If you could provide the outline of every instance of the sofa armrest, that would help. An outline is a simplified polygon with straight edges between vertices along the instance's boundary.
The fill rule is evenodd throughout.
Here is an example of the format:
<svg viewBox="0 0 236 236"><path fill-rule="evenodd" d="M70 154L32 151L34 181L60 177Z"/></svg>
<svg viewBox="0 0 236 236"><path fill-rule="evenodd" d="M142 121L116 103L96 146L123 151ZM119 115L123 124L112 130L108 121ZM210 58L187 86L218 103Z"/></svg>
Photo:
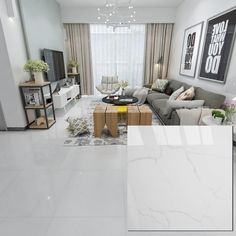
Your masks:
<svg viewBox="0 0 236 236"><path fill-rule="evenodd" d="M153 84L144 84L143 87L151 89L152 85Z"/></svg>

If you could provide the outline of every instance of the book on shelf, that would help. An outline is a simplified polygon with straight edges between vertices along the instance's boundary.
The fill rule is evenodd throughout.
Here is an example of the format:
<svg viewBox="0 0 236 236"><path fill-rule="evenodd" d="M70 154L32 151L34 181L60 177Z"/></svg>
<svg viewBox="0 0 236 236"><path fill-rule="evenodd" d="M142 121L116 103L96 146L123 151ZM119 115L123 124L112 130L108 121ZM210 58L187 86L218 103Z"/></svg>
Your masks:
<svg viewBox="0 0 236 236"><path fill-rule="evenodd" d="M26 88L28 89L24 89L25 104L28 105L43 105L43 99L41 94L40 89L36 89Z"/></svg>

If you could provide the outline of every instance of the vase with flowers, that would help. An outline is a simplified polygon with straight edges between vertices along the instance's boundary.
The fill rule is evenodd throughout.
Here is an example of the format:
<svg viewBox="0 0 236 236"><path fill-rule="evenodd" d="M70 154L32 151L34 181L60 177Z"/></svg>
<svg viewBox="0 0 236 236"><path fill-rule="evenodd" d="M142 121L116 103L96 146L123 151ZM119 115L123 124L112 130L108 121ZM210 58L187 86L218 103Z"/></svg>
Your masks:
<svg viewBox="0 0 236 236"><path fill-rule="evenodd" d="M231 102L227 102L224 104L225 116L227 125L228 124L232 124L233 122L233 117L236 112L236 101L232 101Z"/></svg>
<svg viewBox="0 0 236 236"><path fill-rule="evenodd" d="M77 60L71 60L68 62L68 66L71 70L71 73L76 74L77 74L77 69L79 66L79 64Z"/></svg>
<svg viewBox="0 0 236 236"><path fill-rule="evenodd" d="M32 73L36 84L42 84L44 81L42 72L47 72L49 71L49 67L48 64L41 60L37 60L33 61L34 60L29 60L24 66L24 71Z"/></svg>
<svg viewBox="0 0 236 236"><path fill-rule="evenodd" d="M122 80L119 82L121 89L121 96L124 96L124 90L128 85L128 81L124 80Z"/></svg>

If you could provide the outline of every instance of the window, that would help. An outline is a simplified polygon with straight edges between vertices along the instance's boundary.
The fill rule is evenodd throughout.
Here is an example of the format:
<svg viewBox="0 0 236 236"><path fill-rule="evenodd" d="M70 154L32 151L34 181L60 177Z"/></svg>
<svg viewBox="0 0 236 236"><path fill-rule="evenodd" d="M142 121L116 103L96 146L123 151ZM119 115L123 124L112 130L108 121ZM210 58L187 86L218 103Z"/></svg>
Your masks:
<svg viewBox="0 0 236 236"><path fill-rule="evenodd" d="M92 59L93 66L94 84L95 86L101 83L102 76L116 76L117 74L119 80L127 80L130 86L134 87L142 84L143 79L144 57L145 33L145 25L131 25L130 28L124 27L119 27L114 31L110 26L109 28L105 25L90 24L91 37Z"/></svg>

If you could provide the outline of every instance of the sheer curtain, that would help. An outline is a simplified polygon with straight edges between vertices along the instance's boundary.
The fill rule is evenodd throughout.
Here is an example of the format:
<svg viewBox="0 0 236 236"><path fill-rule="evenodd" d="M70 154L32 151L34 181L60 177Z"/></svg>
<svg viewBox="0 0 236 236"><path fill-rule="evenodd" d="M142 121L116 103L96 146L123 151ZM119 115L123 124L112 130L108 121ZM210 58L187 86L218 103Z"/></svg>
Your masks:
<svg viewBox="0 0 236 236"><path fill-rule="evenodd" d="M95 86L101 83L102 76L118 76L118 80L127 80L132 87L142 85L143 80L144 60L145 36L145 25L131 25L130 28L116 28L115 32L112 28L109 28L105 25L90 24L91 40L92 62L93 71L94 85Z"/></svg>

